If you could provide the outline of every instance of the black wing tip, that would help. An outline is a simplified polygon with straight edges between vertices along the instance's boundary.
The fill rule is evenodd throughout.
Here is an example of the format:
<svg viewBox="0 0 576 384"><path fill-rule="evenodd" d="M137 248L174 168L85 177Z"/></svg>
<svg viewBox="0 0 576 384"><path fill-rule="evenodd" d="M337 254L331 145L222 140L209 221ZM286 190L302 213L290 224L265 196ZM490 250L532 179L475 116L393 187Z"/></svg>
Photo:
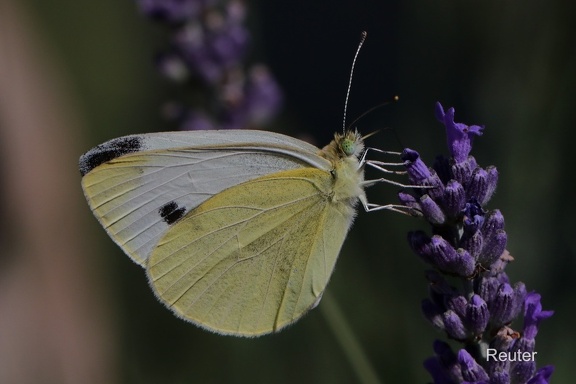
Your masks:
<svg viewBox="0 0 576 384"><path fill-rule="evenodd" d="M143 149L144 138L140 136L126 136L119 138L113 139L105 143L99 145L93 148L81 156L79 162L80 175L83 176L102 164L127 154L137 152Z"/></svg>

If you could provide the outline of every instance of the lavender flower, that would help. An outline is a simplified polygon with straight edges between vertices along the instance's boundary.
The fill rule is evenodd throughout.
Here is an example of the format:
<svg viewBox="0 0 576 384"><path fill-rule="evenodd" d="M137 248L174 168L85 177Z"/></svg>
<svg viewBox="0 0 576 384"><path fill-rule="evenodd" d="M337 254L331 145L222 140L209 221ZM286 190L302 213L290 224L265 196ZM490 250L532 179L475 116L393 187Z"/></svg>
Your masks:
<svg viewBox="0 0 576 384"><path fill-rule="evenodd" d="M170 102L163 109L167 118L177 121L183 129L215 129L257 128L269 122L279 111L282 101L281 91L267 67L259 63L245 67L244 62L250 39L250 34L244 26L246 3L238 0L215 1L207 0L137 0L140 10L149 17L169 27L173 32L170 47L156 57L156 65L165 77L175 82L192 84L192 99L203 106L191 108L180 103Z"/></svg>
<svg viewBox="0 0 576 384"><path fill-rule="evenodd" d="M451 158L439 156L431 167L426 166L416 151L406 148L402 155L411 184L428 187L399 192L400 201L430 223L432 235L419 231L409 233L408 238L411 248L434 269L427 272L430 296L422 302L422 309L425 316L435 327L462 344L462 348L454 353L448 344L441 341L434 342L435 356L423 362L436 384L450 384L460 383L521 384L548 384L554 368L548 365L536 371L535 352L535 339L540 321L552 317L553 311L542 311L539 293L527 293L524 283L511 284L504 270L506 265L514 259L506 249L507 235L504 229L504 218L499 210L486 210L486 205L494 193L498 178L496 167L481 168L471 154L473 138L481 135L484 128L476 125L469 126L454 122L454 108L445 112L441 104L436 103L436 117L445 127ZM515 320L523 313L524 323L521 331L515 330ZM459 287L452 286L447 279L459 281Z"/></svg>

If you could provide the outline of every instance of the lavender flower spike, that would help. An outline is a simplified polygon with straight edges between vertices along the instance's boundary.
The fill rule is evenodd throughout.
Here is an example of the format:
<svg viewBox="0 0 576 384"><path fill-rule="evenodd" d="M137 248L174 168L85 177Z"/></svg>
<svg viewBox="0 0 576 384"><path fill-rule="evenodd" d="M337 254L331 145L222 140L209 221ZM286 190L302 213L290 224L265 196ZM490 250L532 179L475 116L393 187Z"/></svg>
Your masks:
<svg viewBox="0 0 576 384"><path fill-rule="evenodd" d="M425 187L401 191L398 196L402 204L420 213L430 226L431 236L423 231L410 232L408 236L409 243L414 252L436 270L426 272L431 297L422 301L422 310L426 318L449 338L457 341L464 346L455 354L448 345L435 342L434 347L435 356L426 360L423 365L430 373L435 384L475 383L506 384L548 384L553 371L552 365L536 370L535 353L535 340L540 322L552 316L553 311L543 311L538 293L528 293L523 282L512 284L503 269L514 259L507 250L507 234L504 228L504 217L498 209L487 211L486 207L496 188L498 173L495 167L481 168L470 153L474 136L481 135L483 127L454 122L454 109L450 108L445 114L442 104L436 103L436 118L445 125L451 158L438 157L432 167L427 166L415 150L405 149L402 155L411 184ZM459 286L451 286L442 276L448 275L460 282ZM522 331L514 330L521 315L525 317Z"/></svg>

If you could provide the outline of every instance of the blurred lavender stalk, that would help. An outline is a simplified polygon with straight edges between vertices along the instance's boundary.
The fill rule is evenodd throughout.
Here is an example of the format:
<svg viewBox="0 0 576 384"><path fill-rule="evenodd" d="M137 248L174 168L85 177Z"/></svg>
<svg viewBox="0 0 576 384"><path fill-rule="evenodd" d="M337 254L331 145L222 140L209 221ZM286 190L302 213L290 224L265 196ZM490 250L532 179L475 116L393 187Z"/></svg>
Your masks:
<svg viewBox="0 0 576 384"><path fill-rule="evenodd" d="M157 55L156 63L161 73L166 77L178 83L189 85L190 97L196 105L192 107L178 102L167 102L163 109L166 117L179 123L181 128L189 130L214 129L258 128L268 123L278 113L282 103L282 94L274 78L265 65L257 64L247 66L244 62L250 41L250 35L244 25L246 10L245 2L238 0L136 0L142 13L169 28L172 33L169 49Z"/></svg>
<svg viewBox="0 0 576 384"><path fill-rule="evenodd" d="M445 332L448 337L461 343L464 347L455 353L446 342L436 340L433 347L435 355L423 363L436 384L474 383L507 384L548 384L553 371L553 366L546 366L536 371L535 353L535 339L540 321L552 316L553 311L543 311L540 302L540 295L534 292L528 293L522 281L512 285L503 269L514 259L506 249L507 235L504 229L504 219L500 211L484 209L496 189L498 173L495 167L481 168L470 154L473 138L482 134L483 127L454 122L454 108L445 112L441 104L436 104L436 117L446 128L448 146L452 156L448 158L439 156L431 167L426 166L416 151L406 148L401 156L405 161L410 182L415 185L431 187L400 192L399 197L403 204L414 209L431 225L432 237L422 231L409 232L408 238L411 248L435 270L426 271L431 296L422 302L423 313L435 327ZM514 322L522 314L524 322L521 331L513 329ZM459 287L452 286L446 279L457 280Z"/></svg>

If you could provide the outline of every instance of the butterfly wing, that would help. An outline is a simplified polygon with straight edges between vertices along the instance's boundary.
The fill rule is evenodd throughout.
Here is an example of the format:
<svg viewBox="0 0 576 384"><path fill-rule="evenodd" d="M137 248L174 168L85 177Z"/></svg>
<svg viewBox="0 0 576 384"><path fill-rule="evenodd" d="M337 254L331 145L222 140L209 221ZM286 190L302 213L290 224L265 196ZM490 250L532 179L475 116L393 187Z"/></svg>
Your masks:
<svg viewBox="0 0 576 384"><path fill-rule="evenodd" d="M255 336L276 331L298 319L319 301L334 267L336 259L353 218L353 210L346 202L333 202L333 178L329 172L313 168L302 168L260 177L229 188L210 198L173 225L157 245L148 261L147 270L151 285L159 298L178 315L203 327L218 333L245 336Z"/></svg>
<svg viewBox="0 0 576 384"><path fill-rule="evenodd" d="M114 241L137 263L143 266L159 240L172 224L209 198L234 185L268 174L290 169L313 166L322 169L329 169L330 164L317 154L319 149L300 140L276 133L261 131L240 130L236 131L206 131L174 132L128 136L112 140L94 148L81 157L80 164L84 192L92 211Z"/></svg>

